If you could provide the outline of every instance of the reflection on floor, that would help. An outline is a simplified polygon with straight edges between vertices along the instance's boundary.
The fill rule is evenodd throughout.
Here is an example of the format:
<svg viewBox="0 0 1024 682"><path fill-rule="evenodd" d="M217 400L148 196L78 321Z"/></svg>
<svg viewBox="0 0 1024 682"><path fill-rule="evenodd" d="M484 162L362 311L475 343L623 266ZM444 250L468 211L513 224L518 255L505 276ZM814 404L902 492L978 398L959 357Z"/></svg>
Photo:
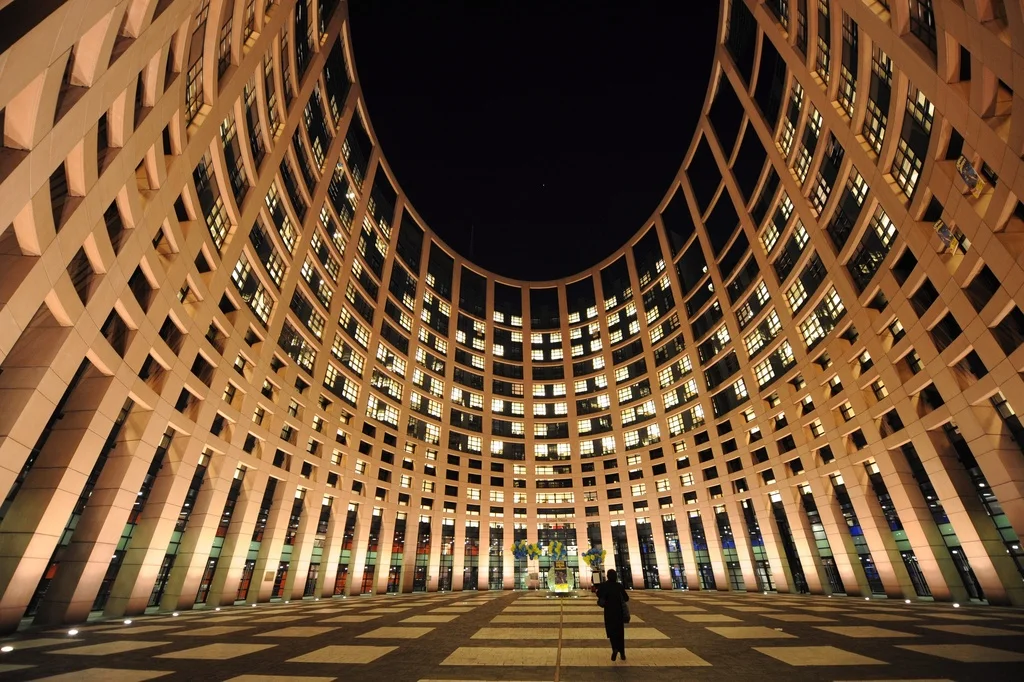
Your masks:
<svg viewBox="0 0 1024 682"><path fill-rule="evenodd" d="M493 592L369 597L299 602L135 618L128 626L121 621L81 626L73 637L58 629L25 633L0 643L14 648L0 655L0 672L5 679L125 682L199 680L327 682L357 677L370 680L555 680L590 680L676 680L686 677L729 680L783 677L790 679L1018 679L1024 652L1024 610L905 603L875 599L699 592L631 592L632 622L627 628L627 661L611 662L600 611L589 593L572 599L548 599L544 593Z"/></svg>

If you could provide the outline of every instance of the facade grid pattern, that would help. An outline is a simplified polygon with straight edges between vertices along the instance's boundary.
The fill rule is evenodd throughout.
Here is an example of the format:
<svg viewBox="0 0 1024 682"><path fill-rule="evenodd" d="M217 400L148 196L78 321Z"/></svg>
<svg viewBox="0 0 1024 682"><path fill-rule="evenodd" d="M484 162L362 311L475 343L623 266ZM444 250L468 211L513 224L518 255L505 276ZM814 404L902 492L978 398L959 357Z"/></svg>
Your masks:
<svg viewBox="0 0 1024 682"><path fill-rule="evenodd" d="M236 603L365 593L525 588L529 568L504 549L513 540L564 541L579 584L590 582L577 556L596 546L635 588L805 592L1024 605L1024 441L1016 410L1024 409L1024 198L1024 112L1014 62L1024 50L1020 4L941 0L778 2L722 0L721 40L698 129L672 187L649 221L616 252L588 271L553 282L513 281L482 270L442 243L409 205L378 146L354 67L345 5L340 0L71 0L48 4L3 49L0 76L0 259L0 630L13 631L26 617L42 624ZM712 111L727 88L741 110L737 130L721 130ZM968 187L960 171L967 163L984 181ZM537 562L543 582L551 558Z"/></svg>

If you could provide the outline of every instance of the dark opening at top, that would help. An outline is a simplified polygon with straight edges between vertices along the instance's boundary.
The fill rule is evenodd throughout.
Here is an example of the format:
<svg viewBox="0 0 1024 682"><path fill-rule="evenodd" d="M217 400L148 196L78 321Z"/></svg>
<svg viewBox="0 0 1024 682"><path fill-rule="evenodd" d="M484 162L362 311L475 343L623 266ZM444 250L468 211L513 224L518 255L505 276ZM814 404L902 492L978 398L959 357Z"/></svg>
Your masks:
<svg viewBox="0 0 1024 682"><path fill-rule="evenodd" d="M380 146L404 192L425 222L462 255L497 273L523 279L551 279L571 275L606 258L649 219L668 190L692 138L708 86L719 11L719 3L578 1L557 2L525 1L420 3L379 0L350 4L353 49L366 103Z"/></svg>

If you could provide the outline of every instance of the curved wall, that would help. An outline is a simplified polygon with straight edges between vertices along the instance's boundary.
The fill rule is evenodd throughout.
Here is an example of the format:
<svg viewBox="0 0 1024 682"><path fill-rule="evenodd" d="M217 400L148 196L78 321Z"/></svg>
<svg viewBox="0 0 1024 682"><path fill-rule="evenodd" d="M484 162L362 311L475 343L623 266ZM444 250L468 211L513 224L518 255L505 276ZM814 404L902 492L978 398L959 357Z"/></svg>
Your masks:
<svg viewBox="0 0 1024 682"><path fill-rule="evenodd" d="M416 218L379 152L353 73L344 3L330 0L68 0L48 14L6 17L22 31L3 45L0 93L4 146L0 168L0 518L0 627L79 621L89 615L370 592L523 587L551 563L517 564L506 549L514 539L567 541L572 556L598 546L635 587L779 591L1024 603L1018 531L1024 530L1022 430L1012 408L1024 393L1022 252L1024 122L1013 65L1024 40L1020 5L977 1L727 1L702 119L679 175L654 215L621 250L591 270L557 282L518 282L488 274L451 251ZM985 185L968 188L958 169L978 168Z"/></svg>

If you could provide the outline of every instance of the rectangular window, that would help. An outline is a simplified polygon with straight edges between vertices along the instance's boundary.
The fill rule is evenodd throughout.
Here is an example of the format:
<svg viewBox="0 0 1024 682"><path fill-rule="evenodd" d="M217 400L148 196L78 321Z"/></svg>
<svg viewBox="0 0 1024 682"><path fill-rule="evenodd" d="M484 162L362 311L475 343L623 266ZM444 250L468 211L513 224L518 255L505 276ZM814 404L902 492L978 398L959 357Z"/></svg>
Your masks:
<svg viewBox="0 0 1024 682"><path fill-rule="evenodd" d="M204 98L202 78L203 64L203 57L201 53L194 64L191 65L186 75L185 94L185 104L186 126L192 125L200 110L204 102Z"/></svg>
<svg viewBox="0 0 1024 682"><path fill-rule="evenodd" d="M910 26L911 33L917 37L931 52L935 54L937 45L936 30L932 0L909 0Z"/></svg>

